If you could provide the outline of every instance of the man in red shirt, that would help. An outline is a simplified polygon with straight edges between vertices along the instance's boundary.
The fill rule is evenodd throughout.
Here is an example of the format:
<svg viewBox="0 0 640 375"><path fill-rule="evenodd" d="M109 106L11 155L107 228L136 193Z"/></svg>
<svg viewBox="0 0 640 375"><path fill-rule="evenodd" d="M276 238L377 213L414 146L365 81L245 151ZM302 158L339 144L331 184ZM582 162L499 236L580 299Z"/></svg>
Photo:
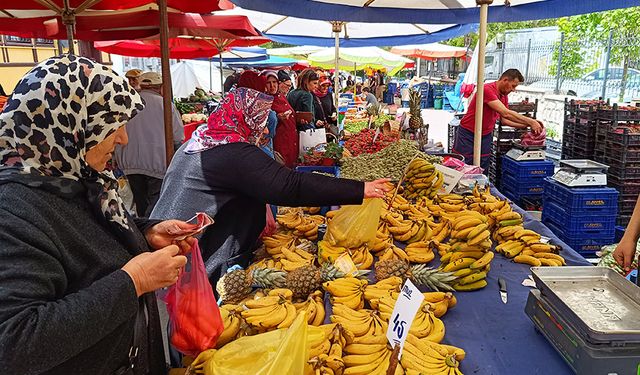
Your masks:
<svg viewBox="0 0 640 375"><path fill-rule="evenodd" d="M522 74L516 69L508 69L503 73L498 81L490 83L484 85L484 91L482 127L481 166L486 172L489 165L491 144L493 140L493 131L497 118L501 119L502 124L519 129L531 128L532 132L536 134L540 133L543 128L542 123L534 119L530 118L508 109L508 94L514 91L518 85L524 81ZM474 93L467 112L462 119L456 135L453 151L463 155L467 163L471 164L473 160L473 151L476 105L476 97Z"/></svg>

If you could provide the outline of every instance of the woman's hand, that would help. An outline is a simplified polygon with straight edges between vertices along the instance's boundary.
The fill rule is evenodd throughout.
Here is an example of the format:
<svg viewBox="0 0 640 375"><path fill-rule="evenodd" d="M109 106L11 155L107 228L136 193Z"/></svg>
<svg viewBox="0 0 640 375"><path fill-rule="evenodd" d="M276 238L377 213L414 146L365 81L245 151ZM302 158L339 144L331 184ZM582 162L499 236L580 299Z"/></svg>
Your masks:
<svg viewBox="0 0 640 375"><path fill-rule="evenodd" d="M152 252L147 252L137 255L124 265L122 268L131 278L134 284L136 291L138 297L146 293L154 291L161 288L173 285L177 280L181 270L187 262L187 258L179 254L180 250L177 245L171 245Z"/></svg>
<svg viewBox="0 0 640 375"><path fill-rule="evenodd" d="M628 273L631 269L631 265L633 262L636 251L636 243L632 241L626 241L622 239L614 251L613 256L617 263Z"/></svg>
<svg viewBox="0 0 640 375"><path fill-rule="evenodd" d="M188 253L196 240L192 237L188 237L183 240L176 241L176 238L183 236L182 232L196 229L199 225L193 224L178 220L165 220L148 229L145 233L145 237L151 248L157 250L173 244L177 245L180 249L182 254Z"/></svg>
<svg viewBox="0 0 640 375"><path fill-rule="evenodd" d="M364 198L380 198L384 197L385 193L391 190L388 184L390 181L390 179L385 178L383 179L379 179L369 182L365 182L364 193Z"/></svg>

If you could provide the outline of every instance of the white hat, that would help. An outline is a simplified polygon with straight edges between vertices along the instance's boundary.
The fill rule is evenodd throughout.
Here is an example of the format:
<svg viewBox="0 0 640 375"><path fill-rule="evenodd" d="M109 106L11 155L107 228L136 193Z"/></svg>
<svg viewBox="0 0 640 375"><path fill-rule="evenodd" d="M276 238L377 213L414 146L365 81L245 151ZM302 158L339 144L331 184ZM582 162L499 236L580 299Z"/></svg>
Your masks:
<svg viewBox="0 0 640 375"><path fill-rule="evenodd" d="M139 77L139 81L141 86L155 86L162 85L162 77L159 73L155 72L145 72Z"/></svg>

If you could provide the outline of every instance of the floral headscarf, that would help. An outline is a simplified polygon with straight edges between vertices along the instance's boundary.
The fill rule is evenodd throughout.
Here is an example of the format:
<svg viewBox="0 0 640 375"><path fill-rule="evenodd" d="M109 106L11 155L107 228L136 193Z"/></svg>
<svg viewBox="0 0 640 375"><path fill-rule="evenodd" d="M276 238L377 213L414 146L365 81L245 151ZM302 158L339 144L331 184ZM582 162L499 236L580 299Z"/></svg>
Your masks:
<svg viewBox="0 0 640 375"><path fill-rule="evenodd" d="M218 109L211 114L206 125L200 126L194 133L185 150L186 153L197 153L221 145L241 142L254 144L261 135L266 124L273 100L272 96L263 93L246 87L240 87L225 96Z"/></svg>
<svg viewBox="0 0 640 375"><path fill-rule="evenodd" d="M8 100L0 116L0 183L15 182L32 187L44 189L62 196L73 197L83 191L100 217L104 217L109 227L117 234L131 235L131 228L122 200L117 191L118 184L112 173L107 171L97 172L88 165L85 158L87 151L107 138L144 108L143 100L129 84L107 67L83 57L64 55L43 61L23 77Z"/></svg>

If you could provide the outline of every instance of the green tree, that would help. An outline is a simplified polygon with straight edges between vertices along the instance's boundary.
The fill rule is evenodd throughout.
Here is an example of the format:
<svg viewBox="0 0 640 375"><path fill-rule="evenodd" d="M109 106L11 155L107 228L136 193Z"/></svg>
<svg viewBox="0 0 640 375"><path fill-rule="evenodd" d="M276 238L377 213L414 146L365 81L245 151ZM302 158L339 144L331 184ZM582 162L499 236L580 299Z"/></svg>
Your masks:
<svg viewBox="0 0 640 375"><path fill-rule="evenodd" d="M623 71L619 101L623 100L627 82L628 70L630 63L640 61L640 44L628 38L634 37L637 32L637 26L640 21L640 7L629 8L582 15L559 19L557 23L560 30L565 36L561 68L563 78L576 78L597 67L595 60L589 61L585 59L585 45L602 46L601 50L605 50L608 44L610 32L613 31L614 40L612 44L610 60L611 65L622 65ZM553 74L557 68L558 57L556 52L554 60L556 61Z"/></svg>

